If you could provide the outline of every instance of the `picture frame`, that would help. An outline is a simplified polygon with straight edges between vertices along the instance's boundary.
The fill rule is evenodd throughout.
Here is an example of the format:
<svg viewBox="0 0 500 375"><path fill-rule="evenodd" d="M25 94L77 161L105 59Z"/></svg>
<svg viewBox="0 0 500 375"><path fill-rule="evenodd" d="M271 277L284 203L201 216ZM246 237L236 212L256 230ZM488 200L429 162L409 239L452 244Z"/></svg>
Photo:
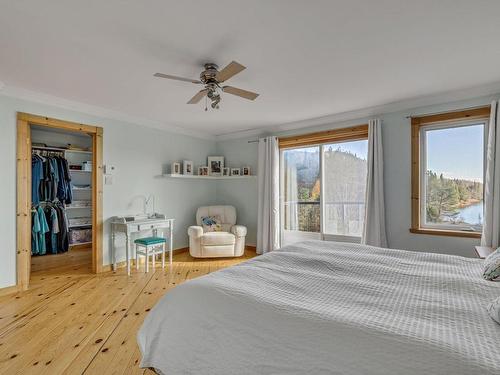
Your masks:
<svg viewBox="0 0 500 375"><path fill-rule="evenodd" d="M222 176L223 172L224 164L224 157L222 156L208 156L208 161L209 175L214 176Z"/></svg>
<svg viewBox="0 0 500 375"><path fill-rule="evenodd" d="M250 176L251 174L251 168L250 166L246 166L242 168L242 175L245 176Z"/></svg>
<svg viewBox="0 0 500 375"><path fill-rule="evenodd" d="M224 167L223 170L223 174L221 175L226 176L230 176L230 173L231 171L229 167Z"/></svg>
<svg viewBox="0 0 500 375"><path fill-rule="evenodd" d="M178 162L173 162L171 165L171 174L180 174L181 169L180 168L180 163Z"/></svg>
<svg viewBox="0 0 500 375"><path fill-rule="evenodd" d="M187 160L183 160L183 174L186 175L193 175L193 161Z"/></svg>
<svg viewBox="0 0 500 375"><path fill-rule="evenodd" d="M231 176L240 176L240 168L231 168Z"/></svg>
<svg viewBox="0 0 500 375"><path fill-rule="evenodd" d="M200 166L198 169L198 175L201 176L208 176L209 174L209 170L208 166Z"/></svg>

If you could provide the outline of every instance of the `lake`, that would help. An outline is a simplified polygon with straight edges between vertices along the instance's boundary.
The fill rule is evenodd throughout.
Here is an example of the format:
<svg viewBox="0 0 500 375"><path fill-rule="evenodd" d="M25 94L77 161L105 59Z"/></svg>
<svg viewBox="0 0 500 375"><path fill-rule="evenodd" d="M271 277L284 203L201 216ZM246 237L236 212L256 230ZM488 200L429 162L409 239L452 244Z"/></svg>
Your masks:
<svg viewBox="0 0 500 375"><path fill-rule="evenodd" d="M465 223L472 224L482 224L483 220L483 201L476 203L458 210L459 214L458 213L457 218L461 218Z"/></svg>

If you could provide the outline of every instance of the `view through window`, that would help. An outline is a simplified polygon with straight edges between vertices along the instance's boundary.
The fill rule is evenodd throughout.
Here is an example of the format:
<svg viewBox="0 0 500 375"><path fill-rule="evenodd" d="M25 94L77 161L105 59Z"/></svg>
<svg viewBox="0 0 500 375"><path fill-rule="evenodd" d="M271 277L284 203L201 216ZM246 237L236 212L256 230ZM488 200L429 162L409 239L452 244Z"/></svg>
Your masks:
<svg viewBox="0 0 500 375"><path fill-rule="evenodd" d="M367 163L367 139L315 146L286 149L282 151L283 232L283 243L289 243L308 238L320 238L325 235L360 237L362 232L364 218ZM323 176L321 172L321 159L323 163ZM322 195L322 184L324 191Z"/></svg>
<svg viewBox="0 0 500 375"><path fill-rule="evenodd" d="M485 123L481 123L461 125L450 125L442 127L423 127L423 146L425 165L421 172L426 174L422 177L424 198L422 202L422 212L423 226L447 229L472 231L481 232L483 220L483 183L484 145Z"/></svg>
<svg viewBox="0 0 500 375"><path fill-rule="evenodd" d="M363 227L365 208L365 195L366 189L368 140L360 140L333 144L323 146L324 180L324 230L326 234L361 237Z"/></svg>

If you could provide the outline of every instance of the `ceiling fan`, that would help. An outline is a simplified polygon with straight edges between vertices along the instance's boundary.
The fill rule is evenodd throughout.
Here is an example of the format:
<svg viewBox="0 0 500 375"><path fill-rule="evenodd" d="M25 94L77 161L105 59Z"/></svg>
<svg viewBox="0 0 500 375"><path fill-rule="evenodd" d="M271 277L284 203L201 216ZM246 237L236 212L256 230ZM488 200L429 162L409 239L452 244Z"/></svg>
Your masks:
<svg viewBox="0 0 500 375"><path fill-rule="evenodd" d="M160 73L155 73L154 76L157 77L199 84L203 84L205 88L196 93L186 104L197 104L205 97L211 100L211 107L218 110L221 99L221 93L223 92L238 96L250 100L255 100L259 95L259 94L231 86L222 85L225 81L247 68L233 60L226 67L219 71L217 65L213 63L208 63L204 64L205 70L201 72L199 80L186 78ZM208 110L206 106L204 110Z"/></svg>

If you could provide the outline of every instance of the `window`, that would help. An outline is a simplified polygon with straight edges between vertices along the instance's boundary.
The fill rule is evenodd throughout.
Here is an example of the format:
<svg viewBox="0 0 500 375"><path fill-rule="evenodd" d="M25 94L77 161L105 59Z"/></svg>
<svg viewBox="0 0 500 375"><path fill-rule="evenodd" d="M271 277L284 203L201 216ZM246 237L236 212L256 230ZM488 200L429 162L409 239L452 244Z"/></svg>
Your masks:
<svg viewBox="0 0 500 375"><path fill-rule="evenodd" d="M485 147L485 137L488 121L489 107L466 111L412 118L412 226L411 231L417 233L479 237L482 230L483 214L483 186Z"/></svg>
<svg viewBox="0 0 500 375"><path fill-rule="evenodd" d="M346 240L358 242L361 236L364 220L367 162L367 126L356 127L325 132L290 138L280 139L281 157L280 171L281 181L282 243L287 244L306 239Z"/></svg>
<svg viewBox="0 0 500 375"><path fill-rule="evenodd" d="M365 198L367 174L367 165L368 143L367 139L355 141L323 145L323 178L324 214L324 234L339 236L361 237L363 228L365 208Z"/></svg>

